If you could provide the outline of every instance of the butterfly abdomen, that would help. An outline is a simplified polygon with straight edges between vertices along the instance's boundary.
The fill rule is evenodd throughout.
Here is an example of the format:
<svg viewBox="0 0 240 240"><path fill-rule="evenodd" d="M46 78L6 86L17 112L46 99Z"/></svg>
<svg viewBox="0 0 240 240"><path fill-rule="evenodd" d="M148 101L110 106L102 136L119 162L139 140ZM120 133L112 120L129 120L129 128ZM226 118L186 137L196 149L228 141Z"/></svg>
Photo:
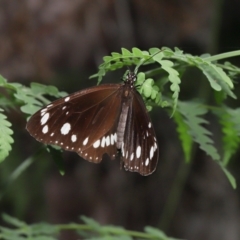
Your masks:
<svg viewBox="0 0 240 240"><path fill-rule="evenodd" d="M116 145L117 149L121 149L124 137L124 133L126 128L126 123L128 114L129 106L124 103L123 102L121 113L119 119L117 130L117 143Z"/></svg>

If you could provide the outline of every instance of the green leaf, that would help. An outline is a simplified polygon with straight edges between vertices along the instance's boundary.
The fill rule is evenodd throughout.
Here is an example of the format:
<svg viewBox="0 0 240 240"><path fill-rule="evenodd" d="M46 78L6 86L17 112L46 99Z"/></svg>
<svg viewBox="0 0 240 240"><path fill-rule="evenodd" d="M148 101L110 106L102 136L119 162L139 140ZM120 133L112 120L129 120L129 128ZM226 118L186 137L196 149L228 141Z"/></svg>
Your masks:
<svg viewBox="0 0 240 240"><path fill-rule="evenodd" d="M31 115L36 112L41 108L41 106L37 106L32 104L27 104L21 107L20 108L22 112L27 114Z"/></svg>
<svg viewBox="0 0 240 240"><path fill-rule="evenodd" d="M82 216L80 217L83 222L91 226L93 229L98 231L101 227L101 225L99 223L92 219L85 216Z"/></svg>
<svg viewBox="0 0 240 240"><path fill-rule="evenodd" d="M223 136L222 138L223 144L223 155L222 162L225 167L228 163L231 157L235 154L238 149L240 142L240 133L238 130L239 121L240 117L240 109L236 109L234 110L224 107L226 108L222 108L218 111L215 110L214 113L218 116L219 120L220 125L221 123Z"/></svg>
<svg viewBox="0 0 240 240"><path fill-rule="evenodd" d="M149 78L150 79L146 79L142 86L142 92L146 98L149 98L151 96L153 88L154 82L154 80Z"/></svg>
<svg viewBox="0 0 240 240"><path fill-rule="evenodd" d="M132 56L132 53L128 50L124 48L121 48L122 54L124 56Z"/></svg>
<svg viewBox="0 0 240 240"><path fill-rule="evenodd" d="M103 61L108 63L108 62L112 61L112 56L104 56L103 59ZM113 53L112 54L113 56Z"/></svg>
<svg viewBox="0 0 240 240"><path fill-rule="evenodd" d="M33 82L30 86L31 86L32 93L35 95L39 95L41 96L46 94L52 96L57 97L55 98L63 97L67 95L67 93L63 92L59 92L59 90L54 86L49 85L45 85L38 83Z"/></svg>
<svg viewBox="0 0 240 240"><path fill-rule="evenodd" d="M167 237L164 232L163 232L160 230L159 229L148 226L147 225L144 229L146 233L150 233L152 236L158 237L158 239L167 239Z"/></svg>
<svg viewBox="0 0 240 240"><path fill-rule="evenodd" d="M31 88L25 87L23 86L19 87L15 84L16 88L16 92L14 95L14 97L22 102L21 111L30 115L31 115L41 108L43 106L50 102L44 96L44 95L48 95L53 96L57 98L66 96L68 94L64 92L59 92L57 88L53 86L47 86L42 84L36 83L31 83Z"/></svg>
<svg viewBox="0 0 240 240"><path fill-rule="evenodd" d="M31 226L31 231L33 235L44 235L42 234L49 235L53 235L57 233L58 229L57 227L48 223L41 222L43 223L39 223L33 224Z"/></svg>
<svg viewBox="0 0 240 240"><path fill-rule="evenodd" d="M181 239L177 239L169 237L162 231L159 229L153 227L147 226L144 229L147 234L148 232L151 236L151 239L166 240L179 240Z"/></svg>
<svg viewBox="0 0 240 240"><path fill-rule="evenodd" d="M112 52L111 54L112 56L111 60L109 58L109 61L114 61L113 60L113 58L117 58L115 59L120 58L123 56L121 54L116 52Z"/></svg>
<svg viewBox="0 0 240 240"><path fill-rule="evenodd" d="M23 87L24 88L21 88L17 89L17 91L14 95L15 98L21 101L23 106L21 107L21 111L28 114L32 114L31 115L37 111L35 110L37 110L43 106L43 105L42 101L39 100L39 96L35 95L32 91L31 89ZM45 104L46 104L50 101L47 101L47 99L43 98L43 100L46 100Z"/></svg>
<svg viewBox="0 0 240 240"><path fill-rule="evenodd" d="M233 88L233 84L231 80L222 69L209 62L203 62L203 63L198 65L198 66L202 71L209 81L212 88L217 91L224 90L227 94L233 98L237 98L236 97L230 88Z"/></svg>
<svg viewBox="0 0 240 240"><path fill-rule="evenodd" d="M157 54L155 53L162 51L158 48L150 48L149 51L150 54L152 55Z"/></svg>
<svg viewBox="0 0 240 240"><path fill-rule="evenodd" d="M193 102L179 102L178 107L179 112L183 115L184 119L185 122L188 127L188 132L186 132L186 134L190 134L194 141L198 143L199 144L201 149L204 151L215 160L220 160L220 157L216 149L213 144L213 140L209 137L212 134L207 129L202 126L202 124L208 124L208 121L202 118L201 116L207 113L207 109L202 106L201 104Z"/></svg>
<svg viewBox="0 0 240 240"><path fill-rule="evenodd" d="M154 53L155 55L154 54L153 58L155 61L160 63L162 60L164 56L164 53L159 50L159 51Z"/></svg>
<svg viewBox="0 0 240 240"><path fill-rule="evenodd" d="M236 189L237 187L236 181L232 174L222 165L220 163L220 165L222 169L229 181L233 188Z"/></svg>
<svg viewBox="0 0 240 240"><path fill-rule="evenodd" d="M1 112L3 112L3 109L0 108L0 161L1 163L8 155L12 148L11 145L14 141L12 137L13 132L11 128L10 128L12 124L8 121L6 116L2 113Z"/></svg>
<svg viewBox="0 0 240 240"><path fill-rule="evenodd" d="M7 82L7 81L4 77L0 75L0 86L4 86Z"/></svg>
<svg viewBox="0 0 240 240"><path fill-rule="evenodd" d="M188 130L189 130L188 126L184 120L182 115L178 112L175 112L174 116L173 114L173 118L177 125L177 131L179 135L179 138L181 141L182 148L184 153L185 159L186 162L190 162L191 158L192 146L193 140L192 136L188 134Z"/></svg>
<svg viewBox="0 0 240 240"><path fill-rule="evenodd" d="M7 214L3 213L2 215L2 219L7 223L15 227L24 227L28 225L24 222L19 220L18 219L11 216Z"/></svg>
<svg viewBox="0 0 240 240"><path fill-rule="evenodd" d="M172 62L168 60L157 60L160 64L163 70L165 70L169 75L168 74L169 81L173 84L171 84L170 88L173 93L172 97L174 102L173 107L173 113L174 113L177 107L178 100L180 89L179 84L180 86L181 81L178 75L180 74L174 69L171 67L174 65L173 62Z"/></svg>
<svg viewBox="0 0 240 240"><path fill-rule="evenodd" d="M158 104L160 99L160 94L158 86L154 85L152 88L151 97L152 100L155 100L156 104Z"/></svg>
<svg viewBox="0 0 240 240"><path fill-rule="evenodd" d="M35 237L31 240L57 240L60 238L57 238L49 236L33 236Z"/></svg>
<svg viewBox="0 0 240 240"><path fill-rule="evenodd" d="M137 77L136 86L141 85L144 83L145 79L145 73L141 72L140 71L137 75Z"/></svg>
<svg viewBox="0 0 240 240"><path fill-rule="evenodd" d="M3 214L3 218L5 222L13 226L15 228L11 228L1 227L0 225L0 239L7 240L24 240L28 239L41 240L56 240L59 239L54 237L51 235L55 235L59 233L59 229L55 225L51 225L46 223L39 223L31 225L26 224L26 223L6 214Z"/></svg>
<svg viewBox="0 0 240 240"><path fill-rule="evenodd" d="M132 51L133 55L137 57L138 56L139 57L143 57L143 54L141 50L135 47L131 49L133 50Z"/></svg>
<svg viewBox="0 0 240 240"><path fill-rule="evenodd" d="M0 226L0 239L3 240L26 240L26 237L21 236L19 232L14 231L11 229L3 227Z"/></svg>

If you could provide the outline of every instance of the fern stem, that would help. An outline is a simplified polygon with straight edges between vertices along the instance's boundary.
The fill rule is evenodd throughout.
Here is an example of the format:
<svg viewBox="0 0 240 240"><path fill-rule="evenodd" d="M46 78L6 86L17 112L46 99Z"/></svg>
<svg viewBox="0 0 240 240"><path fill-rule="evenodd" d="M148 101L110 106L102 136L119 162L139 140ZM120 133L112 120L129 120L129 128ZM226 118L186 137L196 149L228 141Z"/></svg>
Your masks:
<svg viewBox="0 0 240 240"><path fill-rule="evenodd" d="M204 58L206 60L211 62L213 61L217 61L223 59L229 58L231 57L240 56L240 50L235 50L237 51L234 51L223 53L208 57Z"/></svg>
<svg viewBox="0 0 240 240"><path fill-rule="evenodd" d="M66 230L74 230L78 231L82 230L83 231L87 231L97 233L104 232L106 234L111 234L117 236L123 236L125 235L130 236L135 238L152 239L156 239L156 236L154 236L150 234L147 233L134 231L122 229L117 229L105 228L105 230L103 231L104 227L105 226L101 227L101 231L99 228L99 231L90 225L86 224L78 224L72 223L74 224L59 224L55 225L56 228L61 231Z"/></svg>

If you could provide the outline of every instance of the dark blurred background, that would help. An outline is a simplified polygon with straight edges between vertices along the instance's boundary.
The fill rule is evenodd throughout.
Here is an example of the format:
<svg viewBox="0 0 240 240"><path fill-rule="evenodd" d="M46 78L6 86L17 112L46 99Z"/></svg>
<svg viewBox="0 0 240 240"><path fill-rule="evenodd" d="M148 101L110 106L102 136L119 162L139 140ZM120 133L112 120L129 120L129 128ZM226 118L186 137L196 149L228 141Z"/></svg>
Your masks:
<svg viewBox="0 0 240 240"><path fill-rule="evenodd" d="M66 223L78 220L78 216L83 214L93 218L103 224L121 225L131 230L142 230L145 225L151 225L161 229L171 236L191 240L240 240L239 222L240 218L239 206L240 190L233 190L219 166L195 146L191 164L185 164L182 152L173 121L164 110L156 109L151 114L158 138L160 153L158 168L155 173L147 177L143 177L136 173L130 173L119 169L119 162L107 160L98 165L86 162L74 153L64 152L65 176L61 176L56 165L49 155L43 154L14 182L7 189L0 202L0 213L5 212L28 222L47 221L53 223ZM27 85L32 81L54 85L60 89L70 93L95 84L96 80L88 80L89 76L97 72L97 66L102 62L102 57L114 51L119 52L121 47L146 49L165 46L172 47L176 46L191 54L201 54L207 52L214 54L225 51L232 51L240 48L240 0L234 0L72 0L24 0L20 1L0 0L0 73L10 81L20 82ZM0 166L0 181L2 186L10 175L23 161L36 152L41 145L28 135L25 129L26 119L19 111L9 112L9 118L13 125L15 142L11 154ZM192 69L184 75L180 99L203 97L209 100L212 93L204 78L199 72ZM239 152L228 167L239 183ZM103 82L120 82L121 73L108 73ZM210 117L211 123L209 127L215 133L213 137L219 140L220 132L215 119ZM75 235L69 232L62 234L61 239L76 239ZM239 65L239 59L232 59L235 64ZM239 86L234 94L239 94ZM239 102L235 100L234 105L238 106Z"/></svg>

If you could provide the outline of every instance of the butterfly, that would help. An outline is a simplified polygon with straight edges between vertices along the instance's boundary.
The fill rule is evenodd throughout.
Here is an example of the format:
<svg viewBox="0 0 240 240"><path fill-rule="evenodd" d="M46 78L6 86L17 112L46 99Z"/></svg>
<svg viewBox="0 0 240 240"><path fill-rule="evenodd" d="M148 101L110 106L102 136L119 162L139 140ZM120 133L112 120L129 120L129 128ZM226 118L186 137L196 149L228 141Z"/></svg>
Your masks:
<svg viewBox="0 0 240 240"><path fill-rule="evenodd" d="M109 155L111 159L115 159L119 154L125 170L133 172L137 172L145 176L151 174L156 168L158 160L159 150L154 128L142 98L134 84L136 80L136 73L129 71L124 82L120 84L104 84L85 89L54 101L35 113L29 120L26 127L30 134L37 140L45 144L57 145L66 150L76 152L84 159L94 163L99 163L105 153Z"/></svg>

